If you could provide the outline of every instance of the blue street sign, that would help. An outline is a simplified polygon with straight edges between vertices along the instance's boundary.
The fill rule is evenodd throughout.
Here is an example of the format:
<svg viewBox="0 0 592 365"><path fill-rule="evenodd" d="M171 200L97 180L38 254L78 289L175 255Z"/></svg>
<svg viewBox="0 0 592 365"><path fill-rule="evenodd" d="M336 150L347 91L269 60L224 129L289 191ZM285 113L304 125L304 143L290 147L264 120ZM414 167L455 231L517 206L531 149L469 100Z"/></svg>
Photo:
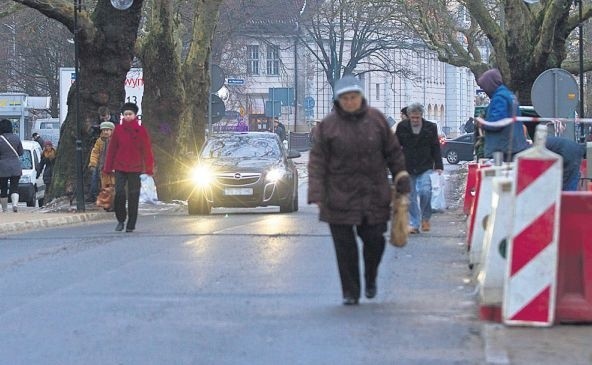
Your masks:
<svg viewBox="0 0 592 365"><path fill-rule="evenodd" d="M227 79L227 85L232 86L240 85L244 85L245 84L245 80L243 79L234 78L231 78Z"/></svg>
<svg viewBox="0 0 592 365"><path fill-rule="evenodd" d="M315 106L315 100L313 97L309 96L308 96L304 98L304 105L305 109L313 109Z"/></svg>

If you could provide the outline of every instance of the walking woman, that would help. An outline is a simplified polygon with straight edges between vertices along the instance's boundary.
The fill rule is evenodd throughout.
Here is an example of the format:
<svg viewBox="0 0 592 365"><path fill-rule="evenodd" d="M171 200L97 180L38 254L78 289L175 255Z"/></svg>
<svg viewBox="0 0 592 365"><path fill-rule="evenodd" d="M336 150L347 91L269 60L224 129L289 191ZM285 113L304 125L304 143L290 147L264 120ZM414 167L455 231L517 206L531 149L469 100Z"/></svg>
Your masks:
<svg viewBox="0 0 592 365"><path fill-rule="evenodd" d="M116 231L122 231L127 217L126 232L133 232L136 226L141 183L140 176L143 172L152 176L154 161L150 139L147 131L140 123L137 117L138 109L137 105L133 103L125 103L122 108L123 122L115 127L108 148L102 173L115 175L115 196L114 205L117 221Z"/></svg>
<svg viewBox="0 0 592 365"><path fill-rule="evenodd" d="M57 156L56 151L51 141L48 140L44 142L44 147L42 155L39 169L37 173L37 178L41 177L41 172L43 172L43 180L45 185L46 191L50 188L52 182L53 170Z"/></svg>
<svg viewBox="0 0 592 365"><path fill-rule="evenodd" d="M18 189L18 185L22 172L22 168L20 158L23 154L23 148L19 137L13 133L12 121L3 118L0 122L0 204L2 208L2 212L6 212L8 205L8 195L11 199L13 212L17 212L19 198Z"/></svg>
<svg viewBox="0 0 592 365"><path fill-rule="evenodd" d="M334 109L316 128L308 166L309 178L308 202L316 204L320 207L320 220L329 223L334 243L341 282L344 305L358 305L361 289L358 251L356 235L363 241L365 292L366 298L374 298L377 293L376 280L379 266L385 247L384 234L390 219L391 190L386 169L391 171L393 178L398 177L395 188L402 193L410 192L410 181L406 176L404 156L399 143L381 112L368 106L359 81L352 76L345 76L335 84Z"/></svg>

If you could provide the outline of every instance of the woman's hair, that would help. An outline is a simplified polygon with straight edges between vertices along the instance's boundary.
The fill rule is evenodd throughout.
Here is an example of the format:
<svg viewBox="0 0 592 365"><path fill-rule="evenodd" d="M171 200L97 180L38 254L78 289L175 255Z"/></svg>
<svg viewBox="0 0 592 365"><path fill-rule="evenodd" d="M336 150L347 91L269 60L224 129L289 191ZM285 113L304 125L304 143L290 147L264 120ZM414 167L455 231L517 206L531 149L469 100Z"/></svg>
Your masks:
<svg viewBox="0 0 592 365"><path fill-rule="evenodd" d="M9 133L13 133L13 126L11 121L7 119L4 119L0 120L0 134Z"/></svg>

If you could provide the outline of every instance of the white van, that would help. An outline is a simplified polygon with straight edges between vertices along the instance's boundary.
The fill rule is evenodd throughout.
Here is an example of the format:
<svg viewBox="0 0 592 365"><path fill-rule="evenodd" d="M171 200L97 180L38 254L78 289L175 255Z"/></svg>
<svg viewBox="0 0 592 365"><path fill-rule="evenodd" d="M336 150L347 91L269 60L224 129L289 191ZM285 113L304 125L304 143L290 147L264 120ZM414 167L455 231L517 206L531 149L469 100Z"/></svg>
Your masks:
<svg viewBox="0 0 592 365"><path fill-rule="evenodd" d="M21 157L22 175L19 181L18 191L19 195L19 202L25 202L28 207L41 206L43 205L45 196L45 185L41 173L38 179L37 176L40 165L42 150L39 144L35 141L25 140L27 141L22 141L23 150L23 154Z"/></svg>
<svg viewBox="0 0 592 365"><path fill-rule="evenodd" d="M45 141L50 140L56 148L58 145L60 134L60 123L58 118L48 118L44 119L39 119L35 120L31 133L38 133L43 139Z"/></svg>

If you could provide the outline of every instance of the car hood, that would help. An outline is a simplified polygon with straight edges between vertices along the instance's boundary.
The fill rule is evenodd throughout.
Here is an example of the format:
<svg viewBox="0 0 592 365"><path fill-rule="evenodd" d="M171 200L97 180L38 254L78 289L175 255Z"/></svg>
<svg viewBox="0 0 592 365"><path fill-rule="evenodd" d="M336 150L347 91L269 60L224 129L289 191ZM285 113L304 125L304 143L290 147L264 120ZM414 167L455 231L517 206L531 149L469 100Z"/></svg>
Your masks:
<svg viewBox="0 0 592 365"><path fill-rule="evenodd" d="M209 165L219 172L236 172L238 171L259 172L275 167L283 167L284 165L281 160L275 159L257 159L233 158L231 159L216 159L212 161L208 161Z"/></svg>

